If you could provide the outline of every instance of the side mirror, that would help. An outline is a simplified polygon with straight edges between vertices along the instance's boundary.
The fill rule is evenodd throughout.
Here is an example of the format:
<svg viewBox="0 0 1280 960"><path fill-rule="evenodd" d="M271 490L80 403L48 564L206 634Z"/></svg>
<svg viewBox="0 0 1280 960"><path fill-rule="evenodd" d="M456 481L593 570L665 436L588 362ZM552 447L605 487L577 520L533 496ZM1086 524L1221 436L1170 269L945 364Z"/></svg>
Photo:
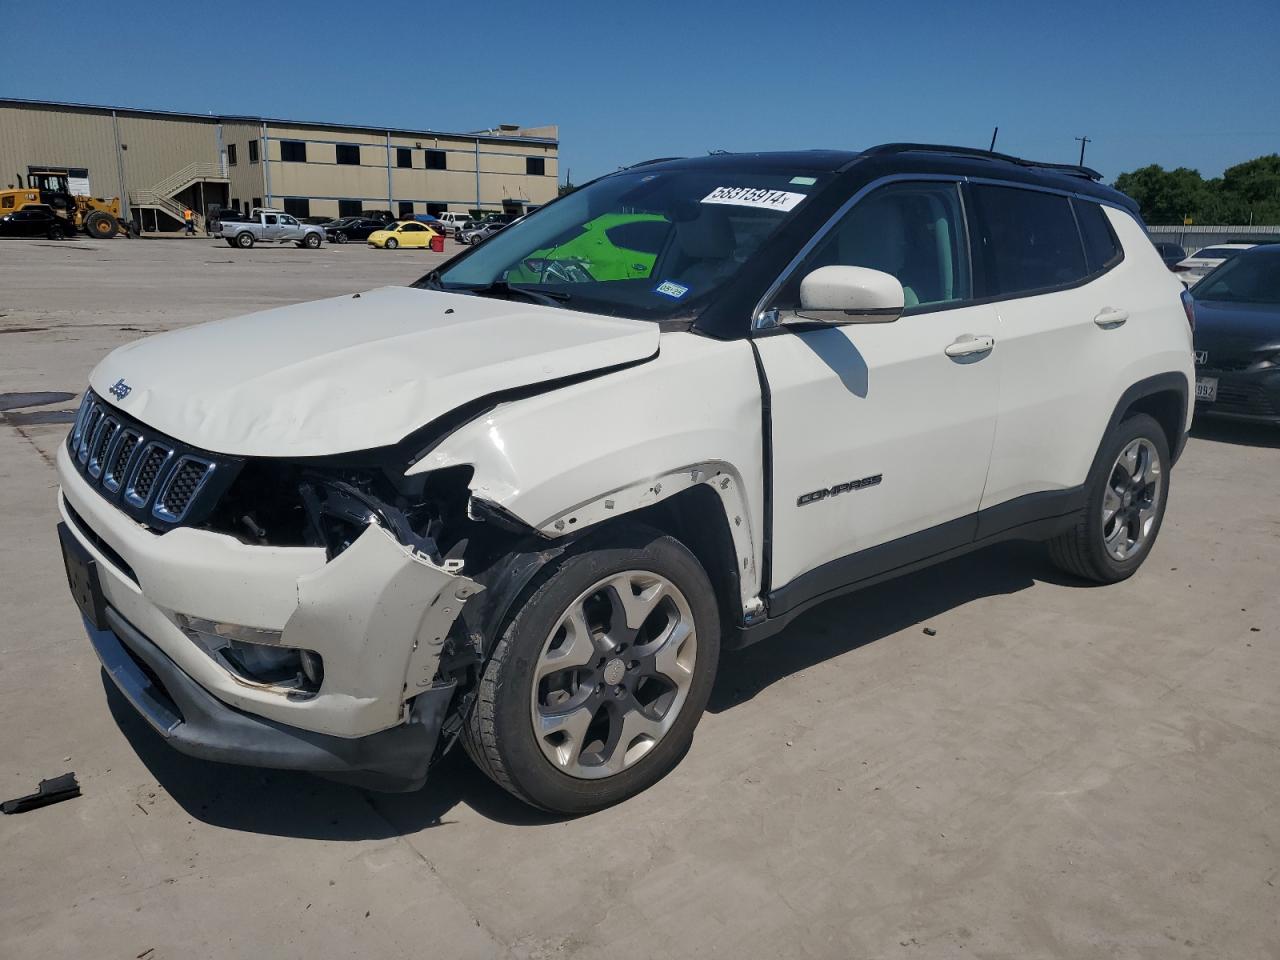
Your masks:
<svg viewBox="0 0 1280 960"><path fill-rule="evenodd" d="M899 318L904 309L904 290L898 279L889 274L866 267L833 265L819 268L805 276L800 285L800 307L783 324L806 324L819 323L833 325L892 322Z"/></svg>

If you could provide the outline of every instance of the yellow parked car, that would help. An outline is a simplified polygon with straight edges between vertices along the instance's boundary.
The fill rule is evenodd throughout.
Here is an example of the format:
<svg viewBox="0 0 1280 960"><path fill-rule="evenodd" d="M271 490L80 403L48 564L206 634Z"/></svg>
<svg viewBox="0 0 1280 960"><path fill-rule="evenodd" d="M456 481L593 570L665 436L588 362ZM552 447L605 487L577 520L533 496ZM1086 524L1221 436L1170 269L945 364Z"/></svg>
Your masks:
<svg viewBox="0 0 1280 960"><path fill-rule="evenodd" d="M431 239L439 234L433 229L423 224L413 221L402 221L387 225L384 229L376 231L369 236L367 241L370 246L388 249L394 249L401 246L406 247L424 248L430 246Z"/></svg>

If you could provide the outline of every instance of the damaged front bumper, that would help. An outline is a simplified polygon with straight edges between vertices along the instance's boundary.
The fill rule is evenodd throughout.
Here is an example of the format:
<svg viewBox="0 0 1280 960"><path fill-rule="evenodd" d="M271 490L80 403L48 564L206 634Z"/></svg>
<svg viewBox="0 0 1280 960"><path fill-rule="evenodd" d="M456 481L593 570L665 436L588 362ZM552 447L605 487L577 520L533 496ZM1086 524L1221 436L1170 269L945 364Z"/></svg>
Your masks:
<svg viewBox="0 0 1280 960"><path fill-rule="evenodd" d="M372 523L334 560L320 548L253 546L211 531L181 527L157 535L109 504L69 462L65 446L57 453L65 552L82 551L100 595L99 614L86 616L94 646L109 674L142 715L180 751L215 760L331 774L360 773L371 787L412 789L421 783L454 698L455 681L438 673L451 629L469 598L483 588L405 545L380 524ZM314 690L260 680L235 669L209 640L208 624L222 625L273 650L303 650L323 661L323 678Z"/></svg>
<svg viewBox="0 0 1280 960"><path fill-rule="evenodd" d="M412 698L407 719L393 728L363 737L348 739L305 730L232 708L208 692L112 608L106 608L107 628L99 629L86 619L86 630L105 671L132 706L174 748L187 755L213 761L279 769L307 771L373 789L392 792L418 789L425 781L454 692L453 683L439 685Z"/></svg>

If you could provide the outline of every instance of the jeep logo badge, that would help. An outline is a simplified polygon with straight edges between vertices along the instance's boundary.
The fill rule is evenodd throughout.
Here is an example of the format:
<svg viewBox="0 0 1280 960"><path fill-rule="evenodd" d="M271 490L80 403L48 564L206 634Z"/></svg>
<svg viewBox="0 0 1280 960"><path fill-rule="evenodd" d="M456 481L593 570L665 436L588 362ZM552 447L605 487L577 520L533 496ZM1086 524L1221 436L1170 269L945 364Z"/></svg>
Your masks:
<svg viewBox="0 0 1280 960"><path fill-rule="evenodd" d="M109 392L119 400L123 400L130 393L132 388L120 377L109 389Z"/></svg>

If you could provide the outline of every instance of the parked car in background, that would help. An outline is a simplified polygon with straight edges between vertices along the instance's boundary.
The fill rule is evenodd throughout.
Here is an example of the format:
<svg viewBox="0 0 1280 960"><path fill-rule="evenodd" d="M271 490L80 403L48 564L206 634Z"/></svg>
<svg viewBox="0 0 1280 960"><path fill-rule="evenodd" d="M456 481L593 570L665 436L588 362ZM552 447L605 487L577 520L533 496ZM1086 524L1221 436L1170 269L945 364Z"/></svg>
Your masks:
<svg viewBox="0 0 1280 960"><path fill-rule="evenodd" d="M447 211L438 215L439 222L445 236L455 236L461 227L470 219L468 215L461 212Z"/></svg>
<svg viewBox="0 0 1280 960"><path fill-rule="evenodd" d="M1174 269L1185 286L1193 285L1225 261L1245 250L1251 249L1256 244L1246 243L1233 243L1231 244L1219 244L1202 248L1179 262Z"/></svg>
<svg viewBox="0 0 1280 960"><path fill-rule="evenodd" d="M601 177L414 282L178 329L119 348L94 368L75 424L57 451L59 538L72 594L109 679L173 748L218 761L319 772L383 789L418 790L436 759L460 742L485 774L529 805L578 815L619 802L658 782L685 757L713 687L721 650L764 640L825 600L1005 539L1047 540L1052 561L1082 580L1112 584L1135 574L1156 544L1192 408L1192 333L1179 286L1152 249L1134 202L1079 168L1055 168L973 149L894 144L862 151L720 154L655 163ZM559 238L579 236L602 217L647 215L665 234L646 275L603 279L547 266L542 283L510 283L510 274L533 255L556 263ZM1114 597L1118 617L1159 599L1149 582ZM791 663L793 643L759 655Z"/></svg>
<svg viewBox="0 0 1280 960"><path fill-rule="evenodd" d="M505 228L509 224L505 221L499 220L486 220L478 223L472 222L471 226L464 227L459 233L456 239L461 243L468 245L476 245Z"/></svg>
<svg viewBox="0 0 1280 960"><path fill-rule="evenodd" d="M247 249L259 242L295 243L299 247L314 249L319 247L324 238L324 230L319 226L300 223L296 218L288 214L263 208L255 208L255 212L243 220L232 222L220 222L214 235L223 238L229 245Z"/></svg>
<svg viewBox="0 0 1280 960"><path fill-rule="evenodd" d="M314 225L323 227L332 222L334 218L325 216L307 216L299 219L301 223L309 225Z"/></svg>
<svg viewBox="0 0 1280 960"><path fill-rule="evenodd" d="M439 236L438 232L430 227L415 221L401 221L385 225L368 236L367 241L370 246L386 249L394 249L398 247L417 248L429 247L433 237Z"/></svg>
<svg viewBox="0 0 1280 960"><path fill-rule="evenodd" d="M1153 244L1166 266L1172 271L1177 272L1179 263L1187 257L1185 249L1180 244L1169 242L1154 242Z"/></svg>
<svg viewBox="0 0 1280 960"><path fill-rule="evenodd" d="M0 237L36 237L57 240L63 239L76 231L65 219L58 217L50 207L42 205L32 205L0 217Z"/></svg>
<svg viewBox="0 0 1280 960"><path fill-rule="evenodd" d="M1195 319L1196 413L1280 424L1280 245L1265 245L1237 253L1193 287Z"/></svg>
<svg viewBox="0 0 1280 960"><path fill-rule="evenodd" d="M366 240L375 232L385 229L386 225L384 221L363 217L349 217L333 221L325 226L326 237L329 242L343 244L352 241Z"/></svg>
<svg viewBox="0 0 1280 960"><path fill-rule="evenodd" d="M395 222L399 219L388 210L365 210L358 214L359 218L374 220L384 223L388 223Z"/></svg>

